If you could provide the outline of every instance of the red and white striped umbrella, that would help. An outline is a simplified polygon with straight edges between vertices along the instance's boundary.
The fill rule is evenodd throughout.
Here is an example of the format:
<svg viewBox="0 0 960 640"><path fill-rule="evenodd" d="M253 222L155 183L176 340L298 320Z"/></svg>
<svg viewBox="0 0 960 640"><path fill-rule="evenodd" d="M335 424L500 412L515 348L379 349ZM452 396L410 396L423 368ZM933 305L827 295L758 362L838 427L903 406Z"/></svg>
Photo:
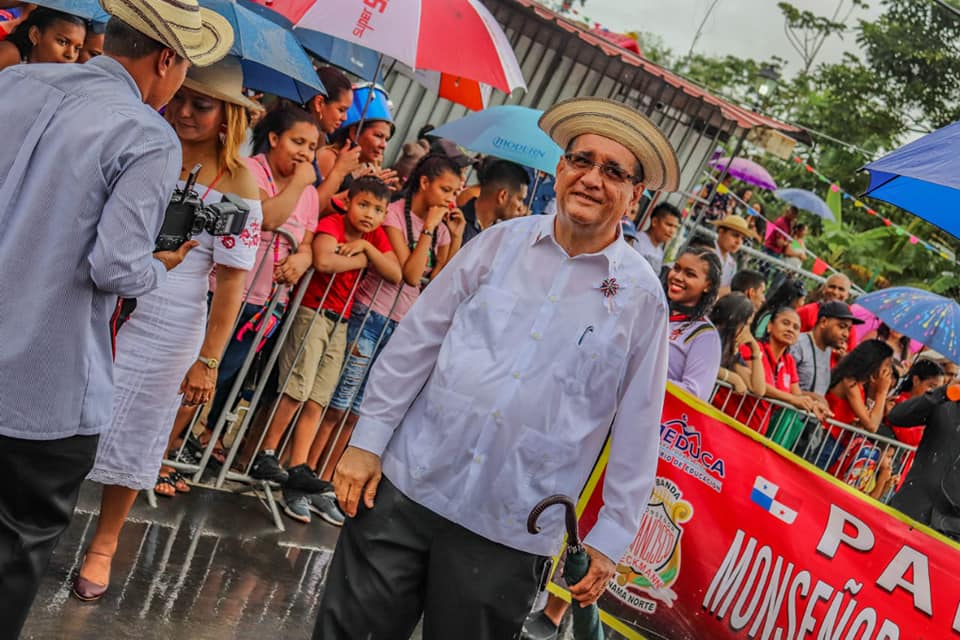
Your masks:
<svg viewBox="0 0 960 640"><path fill-rule="evenodd" d="M292 21L297 29L310 29L356 43L402 62L413 68L439 72L489 85L508 93L517 88L526 88L518 62L507 37L488 9L478 0L259 0Z"/></svg>

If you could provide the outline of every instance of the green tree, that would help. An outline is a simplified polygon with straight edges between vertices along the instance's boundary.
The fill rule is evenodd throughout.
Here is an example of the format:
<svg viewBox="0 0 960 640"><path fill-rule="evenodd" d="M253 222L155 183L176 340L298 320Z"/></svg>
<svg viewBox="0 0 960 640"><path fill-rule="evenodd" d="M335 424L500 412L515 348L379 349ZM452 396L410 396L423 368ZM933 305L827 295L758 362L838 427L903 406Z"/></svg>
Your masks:
<svg viewBox="0 0 960 640"><path fill-rule="evenodd" d="M778 2L777 6L784 16L784 32L788 42L800 56L802 61L801 74L809 73L826 40L832 36L844 34L848 29L847 22L854 10L867 5L861 0L839 0L833 13L830 17L818 15L808 10L802 10L787 2Z"/></svg>
<svg viewBox="0 0 960 640"><path fill-rule="evenodd" d="M893 107L903 110L912 131L923 132L960 120L960 31L960 17L955 11L929 0L883 0L884 13L874 22L860 22L857 41L865 51L868 66L876 75L877 85L883 85Z"/></svg>

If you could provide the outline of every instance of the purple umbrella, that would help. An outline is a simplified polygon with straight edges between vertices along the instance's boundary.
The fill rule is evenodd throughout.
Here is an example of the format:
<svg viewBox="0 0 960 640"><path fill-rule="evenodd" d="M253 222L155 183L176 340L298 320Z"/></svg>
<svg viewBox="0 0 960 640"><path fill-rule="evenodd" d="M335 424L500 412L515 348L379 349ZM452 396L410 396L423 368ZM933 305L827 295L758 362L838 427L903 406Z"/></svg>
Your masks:
<svg viewBox="0 0 960 640"><path fill-rule="evenodd" d="M776 190L778 187L774 180L765 168L758 164L750 160L743 158L736 158L732 160L728 157L709 161L709 167L722 172L729 163L728 174L741 181L768 190Z"/></svg>

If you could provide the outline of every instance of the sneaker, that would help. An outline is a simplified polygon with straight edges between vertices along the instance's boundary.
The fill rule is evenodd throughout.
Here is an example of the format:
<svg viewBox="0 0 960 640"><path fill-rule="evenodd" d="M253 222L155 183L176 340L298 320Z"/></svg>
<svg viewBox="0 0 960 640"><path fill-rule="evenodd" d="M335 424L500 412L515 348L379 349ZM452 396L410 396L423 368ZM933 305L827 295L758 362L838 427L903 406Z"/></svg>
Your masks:
<svg viewBox="0 0 960 640"><path fill-rule="evenodd" d="M284 513L290 517L300 522L307 524L311 523L310 506L310 496L306 494L284 490L284 496L283 500L284 508Z"/></svg>
<svg viewBox="0 0 960 640"><path fill-rule="evenodd" d="M256 456L250 471L251 477L258 480L264 480L283 484L287 482L289 478L289 474L280 464L277 458L274 454L264 452L260 452Z"/></svg>
<svg viewBox="0 0 960 640"><path fill-rule="evenodd" d="M340 509L336 498L334 494L330 492L325 492L321 494L312 496L310 502L310 510L317 514L326 522L334 526L342 527L345 521L346 517Z"/></svg>
<svg viewBox="0 0 960 640"><path fill-rule="evenodd" d="M322 480L317 477L307 464L302 464L288 469L289 477L284 486L290 489L310 494L319 494L331 491L332 487L331 483Z"/></svg>
<svg viewBox="0 0 960 640"><path fill-rule="evenodd" d="M521 640L555 640L558 636L559 628L547 617L543 610L531 613L525 620L520 636Z"/></svg>

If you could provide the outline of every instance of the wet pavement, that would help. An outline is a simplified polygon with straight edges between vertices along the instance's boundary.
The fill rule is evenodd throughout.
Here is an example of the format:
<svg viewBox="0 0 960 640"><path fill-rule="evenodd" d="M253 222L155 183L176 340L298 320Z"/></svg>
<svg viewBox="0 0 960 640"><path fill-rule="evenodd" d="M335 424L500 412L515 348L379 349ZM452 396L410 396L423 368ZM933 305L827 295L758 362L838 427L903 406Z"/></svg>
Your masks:
<svg viewBox="0 0 960 640"><path fill-rule="evenodd" d="M84 604L70 596L71 578L82 562L82 551L94 530L100 495L99 485L87 484L83 489L75 518L59 544L21 637L25 640L132 638L151 640L185 638L200 640L269 637L296 640L309 638L338 530L317 518L307 526L285 518L286 532L280 533L274 527L267 510L257 498L195 488L191 493L171 499L159 498L159 508L151 508L141 496L137 502L126 525L114 561L111 589L98 604Z"/></svg>

